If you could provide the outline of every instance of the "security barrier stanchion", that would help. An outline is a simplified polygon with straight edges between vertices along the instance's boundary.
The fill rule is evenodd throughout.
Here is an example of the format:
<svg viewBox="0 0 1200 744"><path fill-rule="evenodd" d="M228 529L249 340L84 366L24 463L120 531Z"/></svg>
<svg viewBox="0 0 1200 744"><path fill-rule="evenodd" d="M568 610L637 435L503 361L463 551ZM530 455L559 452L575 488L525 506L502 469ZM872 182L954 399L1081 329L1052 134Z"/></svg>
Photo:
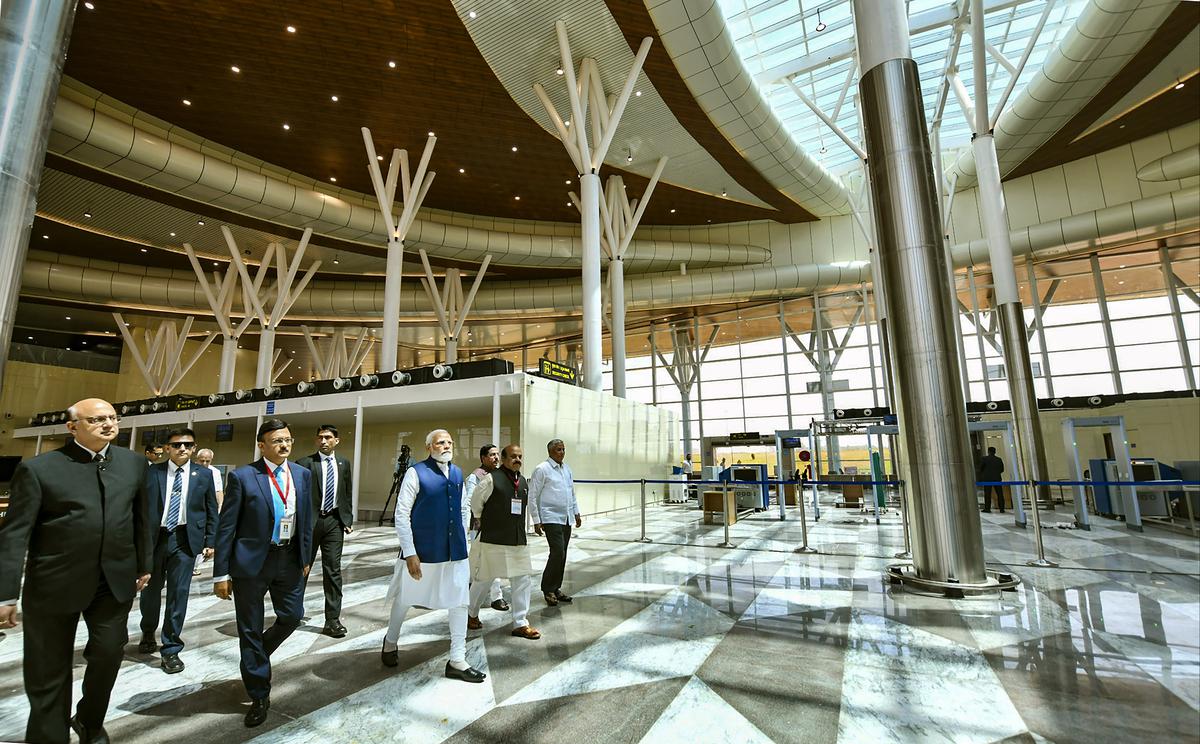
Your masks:
<svg viewBox="0 0 1200 744"><path fill-rule="evenodd" d="M1035 543L1038 557L1034 560L1029 561L1025 564L1034 567L1058 567L1057 563L1047 560L1045 554L1036 486L1040 484L1031 481L1029 491L1034 530Z"/></svg>
<svg viewBox="0 0 1200 744"><path fill-rule="evenodd" d="M652 541L646 535L646 481L644 478L640 480L640 503L641 535L638 541L645 543Z"/></svg>
<svg viewBox="0 0 1200 744"><path fill-rule="evenodd" d="M722 489L722 513L724 536L723 542L719 543L717 547L730 548L736 547L730 542L729 529L729 487L728 482L724 482Z"/></svg>
<svg viewBox="0 0 1200 744"><path fill-rule="evenodd" d="M899 499L903 538L904 542L904 551L899 553L894 554L894 557L907 560L912 558L909 528L908 510L906 485L903 481L899 481Z"/></svg>
<svg viewBox="0 0 1200 744"><path fill-rule="evenodd" d="M809 546L807 528L803 488L804 484L803 479L799 485L799 491L797 501L799 509L799 518L801 527L802 541L802 545L792 551L795 553L816 553L820 551Z"/></svg>

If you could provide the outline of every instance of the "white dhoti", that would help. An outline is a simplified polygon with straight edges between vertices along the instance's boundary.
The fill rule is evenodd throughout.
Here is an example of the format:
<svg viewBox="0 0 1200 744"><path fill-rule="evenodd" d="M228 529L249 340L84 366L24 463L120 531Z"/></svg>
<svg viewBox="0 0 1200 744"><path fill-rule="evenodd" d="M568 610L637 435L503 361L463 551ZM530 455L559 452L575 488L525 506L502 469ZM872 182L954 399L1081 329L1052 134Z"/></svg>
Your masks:
<svg viewBox="0 0 1200 744"><path fill-rule="evenodd" d="M511 606L513 617L513 626L517 628L529 625L527 618L530 602L532 566L527 545L512 546L487 543L478 540L472 543L469 559L471 578L469 613L471 617L477 617L488 589L495 579L508 578L511 584Z"/></svg>

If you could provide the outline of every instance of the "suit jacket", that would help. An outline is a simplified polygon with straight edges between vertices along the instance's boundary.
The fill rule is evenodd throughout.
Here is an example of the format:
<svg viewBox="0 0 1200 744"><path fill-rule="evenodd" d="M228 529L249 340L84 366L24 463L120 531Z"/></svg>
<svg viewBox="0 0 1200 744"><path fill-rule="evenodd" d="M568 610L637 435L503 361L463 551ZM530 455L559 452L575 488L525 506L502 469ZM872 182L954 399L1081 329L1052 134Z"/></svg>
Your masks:
<svg viewBox="0 0 1200 744"><path fill-rule="evenodd" d="M238 468L229 475L218 521L213 569L215 577L253 578L259 576L269 551L274 527L274 497L267 467L262 459ZM313 515L311 499L311 476L309 470L289 461L288 466L295 488L296 512L292 541L300 545L295 557L302 568L310 563L313 525Z"/></svg>
<svg viewBox="0 0 1200 744"><path fill-rule="evenodd" d="M1002 475L1004 471L1004 465L1002 460L998 456L990 455L984 455L981 459L977 471L977 479L985 482L1002 480Z"/></svg>
<svg viewBox="0 0 1200 744"><path fill-rule="evenodd" d="M354 519L352 500L352 471L350 461L334 453L334 456L338 470L337 487L334 511L343 528L352 526ZM319 514L324 497L324 469L322 465L320 453L314 453L298 460L297 465L308 468L312 477L312 503L314 516Z"/></svg>
<svg viewBox="0 0 1200 744"><path fill-rule="evenodd" d="M185 506L187 542L189 549L193 555L199 554L203 548L214 547L218 513L214 483L211 472L207 468L188 463L185 477L188 478L187 499ZM156 547L167 499L171 485L167 481L169 468L167 462L152 465L142 486L144 499L148 510L148 526L151 531L151 551Z"/></svg>
<svg viewBox="0 0 1200 744"><path fill-rule="evenodd" d="M92 455L72 441L56 451L48 452L19 464L11 485L11 506L0 531L0 600L14 600L20 595L22 560L25 564L24 607L59 612L77 612L89 605L102 576L119 602L133 601L138 576L150 573L152 553L149 549L145 507L140 487L147 471L142 455L110 444L105 463L92 463Z"/></svg>

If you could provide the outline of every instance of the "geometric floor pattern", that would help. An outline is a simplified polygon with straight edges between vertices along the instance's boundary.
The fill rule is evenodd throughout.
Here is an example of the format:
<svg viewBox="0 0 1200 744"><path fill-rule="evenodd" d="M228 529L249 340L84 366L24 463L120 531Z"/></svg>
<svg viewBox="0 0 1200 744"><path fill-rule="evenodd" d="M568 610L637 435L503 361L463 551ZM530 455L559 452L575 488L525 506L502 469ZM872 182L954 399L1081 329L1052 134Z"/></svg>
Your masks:
<svg viewBox="0 0 1200 744"><path fill-rule="evenodd" d="M444 611L413 612L403 628L398 669L383 668L378 657L387 611L383 601L397 551L391 528L361 528L347 539L345 554L344 640L320 636L321 582L311 582L305 597L310 619L275 653L272 707L266 724L251 731L241 725L247 699L240 680L232 603L211 596L211 567L194 580L185 633L185 672L167 677L158 667L158 655L141 656L131 644L116 685L106 726L114 742L230 743L235 742L553 742L557 744L757 742L1187 742L1200 738L1200 557L1197 540L1156 529L1134 534L1119 523L1096 519L1091 532L1053 528L1058 512L1046 515L1045 548L1059 568L1029 569L1033 535L999 514L983 515L986 558L993 568L1009 566L1024 580L1017 590L995 597L950 600L895 590L881 576L904 542L897 514L871 517L824 507L808 536L818 555L794 554L801 530L795 514L761 513L730 527L731 549L718 548L723 529L702 524L694 508L664 504L647 510L648 543L636 542L640 523L636 511L593 517L572 538L565 591L575 596L573 605L547 608L535 594L529 621L544 635L537 643L510 637L508 615L484 609L484 629L468 634L468 661L489 674L485 684L468 685L441 677L449 653ZM0 634L0 741L20 740L27 711L21 688L21 629ZM536 570L545 560L544 542L533 539ZM82 625L77 648L76 697L82 670ZM137 643L136 606L129 627Z"/></svg>

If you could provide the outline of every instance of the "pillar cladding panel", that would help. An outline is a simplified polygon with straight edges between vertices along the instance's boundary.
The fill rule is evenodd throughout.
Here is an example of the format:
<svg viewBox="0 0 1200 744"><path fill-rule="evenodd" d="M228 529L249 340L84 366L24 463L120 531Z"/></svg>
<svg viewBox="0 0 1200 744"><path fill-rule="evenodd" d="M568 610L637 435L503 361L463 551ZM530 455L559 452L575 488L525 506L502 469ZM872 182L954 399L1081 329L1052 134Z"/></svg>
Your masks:
<svg viewBox="0 0 1200 744"><path fill-rule="evenodd" d="M914 568L922 578L977 583L985 580L980 521L977 510L965 408L953 326L955 311L951 304L933 174L916 63L909 57L886 60L863 74L861 86L871 181L891 327L903 451L910 470L909 491L912 497Z"/></svg>

